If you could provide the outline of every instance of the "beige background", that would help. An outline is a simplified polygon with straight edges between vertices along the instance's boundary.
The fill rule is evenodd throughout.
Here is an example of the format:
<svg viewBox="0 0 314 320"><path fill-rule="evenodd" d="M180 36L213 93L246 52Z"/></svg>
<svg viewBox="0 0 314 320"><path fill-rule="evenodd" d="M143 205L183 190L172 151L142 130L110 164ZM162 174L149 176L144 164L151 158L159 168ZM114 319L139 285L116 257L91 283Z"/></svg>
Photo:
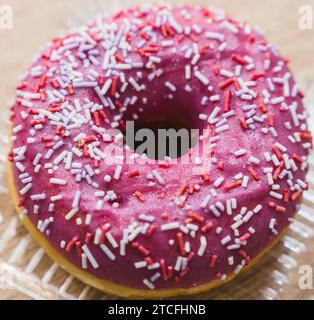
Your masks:
<svg viewBox="0 0 314 320"><path fill-rule="evenodd" d="M0 113L6 117L8 106L13 97L18 77L29 64L36 50L50 38L65 30L71 26L86 22L87 18L92 18L95 13L110 7L115 3L123 3L124 7L132 3L137 4L142 1L112 0L0 0L0 5L7 4L11 5L13 9L14 20L13 30L0 31ZM307 100L314 101L314 34L314 30L299 30L299 9L301 5L309 4L314 10L314 0L231 0L221 1L213 0L201 1L185 0L186 3L213 5L223 8L234 17L247 21L253 25L262 29L269 40L279 48L283 54L291 59L291 67L303 86L308 92ZM201 298L224 298L224 294L232 289L232 285L225 287L224 292L217 291ZM298 298L307 298L313 295L313 291L297 291L294 296ZM0 298L18 298L15 292L0 291ZM305 262L314 265L312 253L302 258ZM252 280L242 277L246 285L252 284ZM264 261L259 269L268 264ZM313 250L307 252L314 252L314 245L310 244ZM242 298L233 294L230 298L235 297ZM262 281L255 278L255 282ZM311 86L313 90L308 90ZM313 108L309 111L313 113Z"/></svg>

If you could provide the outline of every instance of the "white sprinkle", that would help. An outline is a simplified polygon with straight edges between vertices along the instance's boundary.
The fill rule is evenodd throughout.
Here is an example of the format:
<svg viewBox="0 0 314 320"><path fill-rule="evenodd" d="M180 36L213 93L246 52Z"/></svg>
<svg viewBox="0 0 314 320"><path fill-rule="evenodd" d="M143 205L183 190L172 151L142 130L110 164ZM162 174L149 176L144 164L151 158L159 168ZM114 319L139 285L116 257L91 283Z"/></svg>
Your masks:
<svg viewBox="0 0 314 320"><path fill-rule="evenodd" d="M207 195L202 202L200 206L202 208L206 208L211 198L211 195Z"/></svg>
<svg viewBox="0 0 314 320"><path fill-rule="evenodd" d="M158 182L163 185L164 183L165 185L165 182L163 178L161 176L157 170L153 170L152 173Z"/></svg>
<svg viewBox="0 0 314 320"><path fill-rule="evenodd" d="M81 257L82 269L87 269L88 265L87 264L87 257L85 253L82 253Z"/></svg>
<svg viewBox="0 0 314 320"><path fill-rule="evenodd" d="M213 95L209 97L209 99L211 102L215 102L220 100L220 96L218 95Z"/></svg>
<svg viewBox="0 0 314 320"><path fill-rule="evenodd" d="M271 158L273 162L276 167L280 165L280 163L276 155L274 153L271 157Z"/></svg>
<svg viewBox="0 0 314 320"><path fill-rule="evenodd" d="M221 126L215 129L215 132L218 133L225 131L229 129L229 125L225 125Z"/></svg>
<svg viewBox="0 0 314 320"><path fill-rule="evenodd" d="M273 105L278 104L284 102L285 98L284 100L284 97L275 97L277 98L274 98L271 100L271 104L275 104Z"/></svg>
<svg viewBox="0 0 314 320"><path fill-rule="evenodd" d="M149 289L154 290L155 288L154 284L147 279L144 279L143 282Z"/></svg>
<svg viewBox="0 0 314 320"><path fill-rule="evenodd" d="M86 256L92 265L94 269L97 269L99 266L97 262L93 256L91 252L86 244L85 243L82 247L83 252L87 255Z"/></svg>
<svg viewBox="0 0 314 320"><path fill-rule="evenodd" d="M211 212L217 217L220 217L220 213L214 205L211 205L210 208Z"/></svg>
<svg viewBox="0 0 314 320"><path fill-rule="evenodd" d="M67 181L63 179L57 178L50 178L50 182L51 184L62 185L66 185L67 183Z"/></svg>
<svg viewBox="0 0 314 320"><path fill-rule="evenodd" d="M180 271L181 269L182 262L182 258L183 257L179 256L178 257L175 264L174 270L176 271Z"/></svg>
<svg viewBox="0 0 314 320"><path fill-rule="evenodd" d="M121 165L117 165L117 166L114 173L114 178L115 180L119 180L120 178L121 173L122 171L122 167Z"/></svg>
<svg viewBox="0 0 314 320"><path fill-rule="evenodd" d="M262 205L258 204L253 210L254 213L258 213L262 208Z"/></svg>
<svg viewBox="0 0 314 320"><path fill-rule="evenodd" d="M44 193L40 193L42 194L35 194L31 195L31 200L37 201L46 199L46 194Z"/></svg>
<svg viewBox="0 0 314 320"><path fill-rule="evenodd" d="M174 92L178 89L169 81L166 81L165 84L165 86L173 92Z"/></svg>
<svg viewBox="0 0 314 320"><path fill-rule="evenodd" d="M289 158L289 157L285 152L282 156L285 164L285 167L288 171L291 167L291 164Z"/></svg>
<svg viewBox="0 0 314 320"><path fill-rule="evenodd" d="M139 219L149 222L151 222L155 221L155 217L151 215L144 214L140 214L139 217Z"/></svg>
<svg viewBox="0 0 314 320"><path fill-rule="evenodd" d="M220 70L220 75L224 76L229 78L234 76L235 75L231 72L227 70L223 69Z"/></svg>
<svg viewBox="0 0 314 320"><path fill-rule="evenodd" d="M269 185L273 185L274 183L272 173L268 173L270 172L266 173L267 177L267 180Z"/></svg>
<svg viewBox="0 0 314 320"><path fill-rule="evenodd" d="M282 195L276 192L272 191L270 191L269 195L277 199L281 199L284 197Z"/></svg>
<svg viewBox="0 0 314 320"><path fill-rule="evenodd" d="M65 169L68 170L71 168L72 159L73 153L69 151L67 154L65 166Z"/></svg>
<svg viewBox="0 0 314 320"><path fill-rule="evenodd" d="M199 256L203 256L204 253L206 249L207 245L207 241L205 236L201 236L200 239L200 246L197 253Z"/></svg>
<svg viewBox="0 0 314 320"><path fill-rule="evenodd" d="M22 124L20 124L16 126L12 129L13 133L17 133L23 129L23 128Z"/></svg>
<svg viewBox="0 0 314 320"><path fill-rule="evenodd" d="M205 34L206 38L218 40L222 42L223 40L224 42L225 37L222 33L210 32L206 32Z"/></svg>
<svg viewBox="0 0 314 320"><path fill-rule="evenodd" d="M166 231L175 229L179 228L179 222L170 222L172 223L163 224L161 227L161 231Z"/></svg>
<svg viewBox="0 0 314 320"><path fill-rule="evenodd" d="M77 208L79 204L81 192L80 192L78 189L75 193L73 200L72 207L73 208Z"/></svg>
<svg viewBox="0 0 314 320"><path fill-rule="evenodd" d="M199 71L195 71L194 73L195 77L199 79L204 85L208 85L209 84L209 80Z"/></svg>
<svg viewBox="0 0 314 320"><path fill-rule="evenodd" d="M73 208L65 217L66 220L69 220L79 211L78 208Z"/></svg>
<svg viewBox="0 0 314 320"><path fill-rule="evenodd" d="M247 188L248 184L249 178L248 176L244 176L242 182L242 186L243 188Z"/></svg>
<svg viewBox="0 0 314 320"><path fill-rule="evenodd" d="M116 257L112 252L105 244L101 244L100 247L105 254L106 254L108 258L114 261L116 258Z"/></svg>
<svg viewBox="0 0 314 320"><path fill-rule="evenodd" d="M270 219L269 228L272 229L273 229L276 223L276 219L275 218L271 218L273 219Z"/></svg>
<svg viewBox="0 0 314 320"><path fill-rule="evenodd" d="M265 152L264 155L264 157L267 162L271 161L271 157L269 152Z"/></svg>
<svg viewBox="0 0 314 320"><path fill-rule="evenodd" d="M259 159L256 158L252 156L251 155L248 159L248 160L250 163L259 164L260 163Z"/></svg>
<svg viewBox="0 0 314 320"><path fill-rule="evenodd" d="M222 177L217 178L214 182L213 184L215 187L219 187L222 183L224 181L224 177L220 176Z"/></svg>
<svg viewBox="0 0 314 320"><path fill-rule="evenodd" d="M15 162L16 167L22 172L26 171L25 170L25 168L23 164L19 162Z"/></svg>
<svg viewBox="0 0 314 320"><path fill-rule="evenodd" d="M298 179L296 180L298 184L299 184L302 189L306 189L307 188L307 184L303 181L300 179Z"/></svg>
<svg viewBox="0 0 314 320"><path fill-rule="evenodd" d="M102 200L98 200L96 203L95 209L96 211L100 211L102 208L104 201Z"/></svg>
<svg viewBox="0 0 314 320"><path fill-rule="evenodd" d="M138 269L143 268L147 266L147 262L145 261L138 261L140 262L135 262L134 265L136 269Z"/></svg>
<svg viewBox="0 0 314 320"><path fill-rule="evenodd" d="M220 108L216 106L213 110L209 116L207 121L210 123L212 123L212 122L216 117L219 113L221 109L222 108Z"/></svg>
<svg viewBox="0 0 314 320"><path fill-rule="evenodd" d="M108 79L107 79L102 88L100 91L101 96L102 95L106 95L106 94L110 87L112 83L112 79L110 78Z"/></svg>
<svg viewBox="0 0 314 320"><path fill-rule="evenodd" d="M231 202L229 199L226 201L226 211L228 215L232 215L232 211Z"/></svg>
<svg viewBox="0 0 314 320"><path fill-rule="evenodd" d="M253 215L254 215L253 211L248 211L244 217L243 217L242 221L244 222L248 222Z"/></svg>
<svg viewBox="0 0 314 320"><path fill-rule="evenodd" d="M110 243L113 248L117 248L118 246L118 245L115 239L109 230L106 234L106 237Z"/></svg>
<svg viewBox="0 0 314 320"><path fill-rule="evenodd" d="M239 157L245 154L246 154L247 150L246 152L246 149L240 149L234 152L235 157L236 156Z"/></svg>
<svg viewBox="0 0 314 320"><path fill-rule="evenodd" d="M68 152L67 150L63 150L54 160L53 163L57 165L58 164L66 157Z"/></svg>
<svg viewBox="0 0 314 320"><path fill-rule="evenodd" d="M287 150L287 148L278 142L276 142L275 145L276 146L283 152L286 152Z"/></svg>
<svg viewBox="0 0 314 320"><path fill-rule="evenodd" d="M62 194L58 194L58 195L51 196L50 199L50 200L54 202L55 201L60 200L64 197L63 196Z"/></svg>
<svg viewBox="0 0 314 320"><path fill-rule="evenodd" d="M164 47L173 46L174 42L171 40L165 40L161 42L161 45Z"/></svg>
<svg viewBox="0 0 314 320"><path fill-rule="evenodd" d="M131 242L132 241L141 233L142 229L142 227L141 226L137 227L128 237L128 240Z"/></svg>
<svg viewBox="0 0 314 320"><path fill-rule="evenodd" d="M42 154L40 153L38 153L35 158L33 162L33 165L36 166L39 162L42 156Z"/></svg>
<svg viewBox="0 0 314 320"><path fill-rule="evenodd" d="M186 80L190 80L191 78L191 66L189 65L185 65L185 78Z"/></svg>
<svg viewBox="0 0 314 320"><path fill-rule="evenodd" d="M32 183L28 183L25 187L20 190L19 193L22 195L26 194L32 187Z"/></svg>
<svg viewBox="0 0 314 320"><path fill-rule="evenodd" d="M221 244L224 245L231 241L231 237L228 235L221 240Z"/></svg>
<svg viewBox="0 0 314 320"><path fill-rule="evenodd" d="M141 87L133 77L130 77L129 79L129 83L133 86L135 90L139 92L139 90L140 92L142 88Z"/></svg>

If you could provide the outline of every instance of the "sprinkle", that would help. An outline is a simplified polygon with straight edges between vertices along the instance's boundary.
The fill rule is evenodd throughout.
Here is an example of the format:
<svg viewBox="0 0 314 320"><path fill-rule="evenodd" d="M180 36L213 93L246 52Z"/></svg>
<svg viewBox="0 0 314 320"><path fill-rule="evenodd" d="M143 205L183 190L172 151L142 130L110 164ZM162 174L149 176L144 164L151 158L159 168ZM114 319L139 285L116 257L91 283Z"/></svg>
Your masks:
<svg viewBox="0 0 314 320"><path fill-rule="evenodd" d="M256 158L252 156L251 155L248 159L248 162L256 164L259 164L260 163L259 159Z"/></svg>
<svg viewBox="0 0 314 320"><path fill-rule="evenodd" d="M104 84L101 90L100 89L100 94L104 96L108 91L112 83L112 79L108 79Z"/></svg>
<svg viewBox="0 0 314 320"><path fill-rule="evenodd" d="M219 113L221 109L222 108L216 107L214 109L209 116L207 121L210 123L212 123L212 122L216 117Z"/></svg>
<svg viewBox="0 0 314 320"><path fill-rule="evenodd" d="M222 41L220 42L224 41L225 37L224 34L215 32L209 32L209 31L205 33L206 38L217 40Z"/></svg>
<svg viewBox="0 0 314 320"><path fill-rule="evenodd" d="M99 267L99 266L97 262L91 252L86 244L85 243L82 247L83 252L87 255L86 256L92 265L94 269L100 268Z"/></svg>
<svg viewBox="0 0 314 320"><path fill-rule="evenodd" d="M231 237L229 235L227 236L221 240L221 244L224 245L231 241Z"/></svg>
<svg viewBox="0 0 314 320"><path fill-rule="evenodd" d="M73 208L65 217L66 220L69 220L79 211L78 208Z"/></svg>
<svg viewBox="0 0 314 320"><path fill-rule="evenodd" d="M224 181L224 177L220 176L222 177L217 178L214 182L213 185L218 188L223 182Z"/></svg>
<svg viewBox="0 0 314 320"><path fill-rule="evenodd" d="M151 222L155 221L155 217L150 215L142 214L140 214L139 217L139 219L149 222Z"/></svg>
<svg viewBox="0 0 314 320"><path fill-rule="evenodd" d="M282 195L273 191L270 191L269 195L277 199L281 199L284 197Z"/></svg>
<svg viewBox="0 0 314 320"><path fill-rule="evenodd" d="M206 208L211 198L211 195L207 195L202 202L200 206L202 208Z"/></svg>
<svg viewBox="0 0 314 320"><path fill-rule="evenodd" d="M32 187L32 183L28 183L27 185L20 190L19 191L20 194L23 195L27 193Z"/></svg>
<svg viewBox="0 0 314 320"><path fill-rule="evenodd" d="M121 173L122 171L122 167L121 165L117 165L117 166L114 173L114 178L115 180L119 180L120 178Z"/></svg>
<svg viewBox="0 0 314 320"><path fill-rule="evenodd" d="M57 178L50 178L50 183L60 185L66 185L67 183L67 181L63 179Z"/></svg>
<svg viewBox="0 0 314 320"><path fill-rule="evenodd" d="M207 245L207 241L205 236L201 236L200 239L200 246L197 253L199 256L203 256L204 253L206 249Z"/></svg>
<svg viewBox="0 0 314 320"><path fill-rule="evenodd" d="M179 227L179 223L177 222L170 222L172 223L164 224L161 226L161 231L167 231L175 229L178 229Z"/></svg>
<svg viewBox="0 0 314 320"><path fill-rule="evenodd" d="M81 193L78 189L75 193L72 204L72 208L77 208L79 204Z"/></svg>
<svg viewBox="0 0 314 320"><path fill-rule="evenodd" d="M254 213L258 213L262 208L262 205L258 204L253 210Z"/></svg>
<svg viewBox="0 0 314 320"><path fill-rule="evenodd" d="M242 182L242 186L243 188L247 188L248 184L249 178L248 176L243 176Z"/></svg>
<svg viewBox="0 0 314 320"><path fill-rule="evenodd" d="M100 247L105 254L106 254L109 259L114 261L116 258L114 254L112 252L105 244L101 244Z"/></svg>
<svg viewBox="0 0 314 320"><path fill-rule="evenodd" d="M144 285L146 285L150 290L154 290L155 288L154 284L147 279L144 279L143 281Z"/></svg>
<svg viewBox="0 0 314 320"><path fill-rule="evenodd" d="M213 268L215 266L218 259L218 256L214 254L213 254L210 259L209 266L209 267Z"/></svg>
<svg viewBox="0 0 314 320"><path fill-rule="evenodd" d="M147 266L147 262L145 261L138 261L140 262L135 262L134 265L136 269L146 268L145 267Z"/></svg>
<svg viewBox="0 0 314 320"><path fill-rule="evenodd" d="M218 218L219 218L221 214L220 213L214 205L211 205L210 208L211 212Z"/></svg>
<svg viewBox="0 0 314 320"><path fill-rule="evenodd" d="M153 169L152 173L158 182L163 185L164 183L165 185L165 181L161 176L158 171L154 170Z"/></svg>
<svg viewBox="0 0 314 320"><path fill-rule="evenodd" d="M194 73L195 77L199 79L204 85L208 85L209 84L209 80L199 71L195 71Z"/></svg>
<svg viewBox="0 0 314 320"><path fill-rule="evenodd" d="M246 152L246 149L240 149L236 151L235 150L234 155L237 157L239 157L245 154L246 154L247 150Z"/></svg>
<svg viewBox="0 0 314 320"><path fill-rule="evenodd" d="M31 195L31 200L38 201L47 199L46 198L46 194L44 193L40 193L42 194L35 194Z"/></svg>
<svg viewBox="0 0 314 320"><path fill-rule="evenodd" d="M191 78L191 67L190 65L186 65L185 68L185 78L186 80L190 80Z"/></svg>

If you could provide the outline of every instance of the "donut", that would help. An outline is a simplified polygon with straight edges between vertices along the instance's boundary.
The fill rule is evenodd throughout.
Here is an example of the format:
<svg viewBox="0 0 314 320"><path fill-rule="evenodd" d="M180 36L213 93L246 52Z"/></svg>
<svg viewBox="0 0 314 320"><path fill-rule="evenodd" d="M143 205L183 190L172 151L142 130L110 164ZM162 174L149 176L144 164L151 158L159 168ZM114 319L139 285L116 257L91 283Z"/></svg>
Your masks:
<svg viewBox="0 0 314 320"><path fill-rule="evenodd" d="M303 95L288 66L288 60L246 23L238 22L220 10L201 7L148 5L121 11L110 17L99 17L94 21L52 41L40 51L20 80L11 114L12 128L11 132L12 144L8 157L11 192L19 215L29 231L50 256L66 270L86 283L113 295L131 298L156 298L199 293L224 283L252 265L278 241L287 228L306 189L307 156L312 146L312 138L307 125L307 114L302 101ZM186 152L177 157L165 156L161 159L153 159L125 144L126 122L133 122L136 128L147 126L157 130L165 126L199 130L200 134ZM108 146L118 146L123 153L109 156Z"/></svg>

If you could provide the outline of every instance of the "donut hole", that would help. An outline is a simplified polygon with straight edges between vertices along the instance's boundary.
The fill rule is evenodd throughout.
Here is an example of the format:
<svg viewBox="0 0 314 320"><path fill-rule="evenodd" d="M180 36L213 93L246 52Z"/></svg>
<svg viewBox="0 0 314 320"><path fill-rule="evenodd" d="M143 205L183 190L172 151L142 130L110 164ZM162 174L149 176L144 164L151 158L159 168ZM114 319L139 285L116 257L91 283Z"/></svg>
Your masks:
<svg viewBox="0 0 314 320"><path fill-rule="evenodd" d="M168 95L156 101L155 103L142 105L137 108L137 112L130 113L125 115L126 127L125 135L126 141L126 145L140 155L146 154L148 158L158 160L163 160L168 157L174 159L179 158L188 153L189 149L193 147L196 143L196 139L191 129L198 129L197 114L193 108L193 102L190 97L173 97Z"/></svg>

